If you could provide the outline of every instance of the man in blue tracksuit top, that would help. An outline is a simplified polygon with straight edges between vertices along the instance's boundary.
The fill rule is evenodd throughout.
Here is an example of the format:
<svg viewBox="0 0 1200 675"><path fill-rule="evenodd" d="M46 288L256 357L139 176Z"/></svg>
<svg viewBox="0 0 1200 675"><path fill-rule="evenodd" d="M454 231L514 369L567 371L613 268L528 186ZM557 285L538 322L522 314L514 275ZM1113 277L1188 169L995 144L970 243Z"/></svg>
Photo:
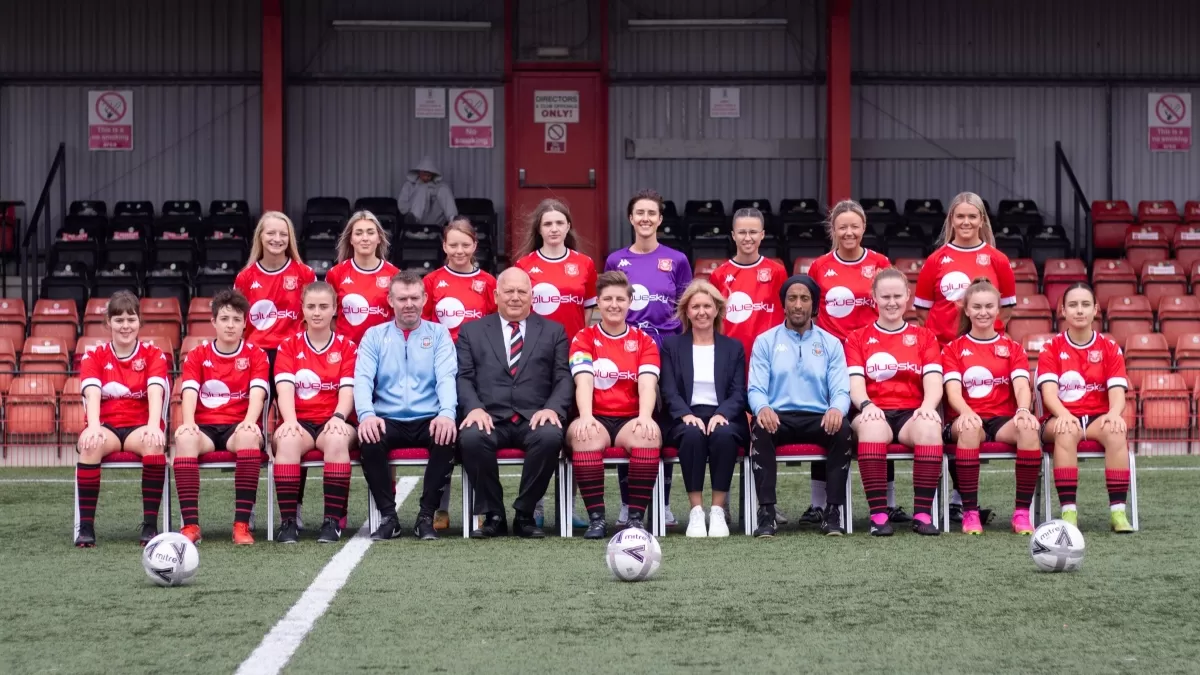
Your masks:
<svg viewBox="0 0 1200 675"><path fill-rule="evenodd" d="M423 540L437 539L432 519L452 470L455 452L457 396L457 359L455 347L445 326L420 318L426 299L421 276L402 270L390 280L389 301L397 320L368 329L359 345L354 380L354 396L363 474L382 517L381 526L371 535L373 540L392 539L401 534L388 460L390 450L405 448L428 448L429 456L425 471L419 514L414 527L414 535Z"/></svg>
<svg viewBox="0 0 1200 675"><path fill-rule="evenodd" d="M813 323L814 306L819 306L820 294L816 282L806 275L794 275L785 282L780 292L786 322L759 335L753 343L747 399L755 420L752 429L755 479L759 503L757 537L772 537L776 531L775 512L777 471L776 446L791 444L812 444L822 446L826 450L827 502L822 515L821 530L828 535L844 535L841 515L852 442L850 426L845 418L850 402L847 363L841 342Z"/></svg>

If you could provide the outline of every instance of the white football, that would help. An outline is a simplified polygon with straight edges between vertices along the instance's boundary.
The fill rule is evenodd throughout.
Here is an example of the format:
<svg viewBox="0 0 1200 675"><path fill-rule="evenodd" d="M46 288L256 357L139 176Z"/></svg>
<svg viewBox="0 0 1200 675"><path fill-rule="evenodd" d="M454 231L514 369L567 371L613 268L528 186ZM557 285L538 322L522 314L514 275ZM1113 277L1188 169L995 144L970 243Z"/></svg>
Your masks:
<svg viewBox="0 0 1200 675"><path fill-rule="evenodd" d="M662 557L661 548L654 536L644 530L635 528L627 528L614 535L608 543L605 559L607 566L616 578L622 581L639 581L648 579L654 575L661 563Z"/></svg>
<svg viewBox="0 0 1200 675"><path fill-rule="evenodd" d="M179 586L189 583L195 575L199 564L199 555L196 546L185 536L176 532L166 532L155 537L143 548L142 563L147 576L158 586Z"/></svg>
<svg viewBox="0 0 1200 675"><path fill-rule="evenodd" d="M1060 519L1054 519L1041 524L1035 531L1030 540L1029 549L1034 562L1041 571L1050 572L1064 572L1077 571L1082 566L1085 550L1085 544L1083 536L1079 529L1070 523Z"/></svg>

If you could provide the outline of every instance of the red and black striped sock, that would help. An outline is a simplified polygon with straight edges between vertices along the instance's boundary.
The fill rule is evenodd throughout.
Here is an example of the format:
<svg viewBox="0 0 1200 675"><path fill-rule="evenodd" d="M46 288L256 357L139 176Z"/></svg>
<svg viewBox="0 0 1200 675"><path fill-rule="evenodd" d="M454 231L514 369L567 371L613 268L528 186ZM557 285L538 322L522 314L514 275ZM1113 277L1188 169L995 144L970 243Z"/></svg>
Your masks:
<svg viewBox="0 0 1200 675"><path fill-rule="evenodd" d="M96 464L77 463L76 478L78 497L80 523L93 524L99 494L101 474L101 464Z"/></svg>
<svg viewBox="0 0 1200 675"><path fill-rule="evenodd" d="M1078 481L1078 471L1077 467L1067 467L1065 468L1055 468L1053 475L1056 488L1061 506L1074 505L1076 502L1076 496Z"/></svg>
<svg viewBox="0 0 1200 675"><path fill-rule="evenodd" d="M281 521L295 520L296 515L296 508L300 479L300 468L298 464L283 464L275 463L273 471L275 481ZM257 474L255 478L257 483Z"/></svg>
<svg viewBox="0 0 1200 675"><path fill-rule="evenodd" d="M1126 469L1105 469L1105 475L1107 488L1110 500L1110 505L1124 504L1127 500L1127 496L1130 484L1130 470Z"/></svg>
<svg viewBox="0 0 1200 675"><path fill-rule="evenodd" d="M198 525L199 514L198 503L200 484L198 465L197 459L192 457L176 457L173 463L173 469L183 525Z"/></svg>
<svg viewBox="0 0 1200 675"><path fill-rule="evenodd" d="M959 484L958 488L964 510L978 510L978 490L980 471L979 448L969 449L959 447L956 451L956 456Z"/></svg>
<svg viewBox="0 0 1200 675"><path fill-rule="evenodd" d="M576 483L589 516L598 512L603 518L605 508L604 495L604 473L603 460L601 452L574 452L572 458Z"/></svg>
<svg viewBox="0 0 1200 675"><path fill-rule="evenodd" d="M639 515L644 518L658 474L659 456L659 448L634 448L630 450L629 489L629 507L631 515Z"/></svg>
<svg viewBox="0 0 1200 675"><path fill-rule="evenodd" d="M142 487L143 509L144 523L154 524L158 518L163 492L163 488L166 472L166 455L157 454L142 456Z"/></svg>
<svg viewBox="0 0 1200 675"><path fill-rule="evenodd" d="M256 501L262 455L259 449L250 449L246 450L238 450L235 468L235 522L248 523Z"/></svg>
<svg viewBox="0 0 1200 675"><path fill-rule="evenodd" d="M351 464L325 462L324 467L324 489L325 517L340 521L346 516L351 476Z"/></svg>
<svg viewBox="0 0 1200 675"><path fill-rule="evenodd" d="M1015 509L1030 509L1040 473L1042 454L1041 449L1018 449L1015 470L1016 488Z"/></svg>
<svg viewBox="0 0 1200 675"><path fill-rule="evenodd" d="M914 513L931 515L933 500L937 491L940 478L943 446L939 445L916 445L914 449L915 459L913 473L914 497ZM962 471L961 461L958 470ZM960 483L963 478L960 472ZM978 479L976 475L976 486Z"/></svg>
<svg viewBox="0 0 1200 675"><path fill-rule="evenodd" d="M858 461L861 478L871 514L887 514L887 462L886 458L887 448L887 443L865 443L859 442L857 447Z"/></svg>

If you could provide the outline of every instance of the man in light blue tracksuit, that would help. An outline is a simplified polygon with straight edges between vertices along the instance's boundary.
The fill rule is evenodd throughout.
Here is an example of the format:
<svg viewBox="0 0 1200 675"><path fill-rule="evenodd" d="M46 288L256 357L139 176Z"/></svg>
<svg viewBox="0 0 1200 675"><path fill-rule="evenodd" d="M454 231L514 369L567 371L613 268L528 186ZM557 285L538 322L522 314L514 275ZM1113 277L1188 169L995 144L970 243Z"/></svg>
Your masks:
<svg viewBox="0 0 1200 675"><path fill-rule="evenodd" d="M401 532L394 496L394 487L388 462L390 450L409 448L429 450L418 514L413 534L423 540L437 539L432 519L439 504L443 487L448 484L455 457L457 396L457 355L447 329L441 324L420 319L426 298L421 277L412 271L400 271L390 280L389 301L397 320L368 329L359 345L354 380L354 396L363 474L382 517L381 525L371 536L375 540L396 538Z"/></svg>
<svg viewBox="0 0 1200 675"><path fill-rule="evenodd" d="M794 275L785 282L780 292L786 322L757 336L752 349L747 401L755 419L752 427L755 480L760 507L755 537L772 537L776 531L775 511L777 470L776 447L788 444L811 444L821 446L826 451L827 502L822 514L821 530L828 535L841 535L845 532L841 522L841 507L845 502L846 475L849 469L852 435L846 416L850 403L847 363L841 342L812 322L814 306L819 306L819 287L808 275Z"/></svg>

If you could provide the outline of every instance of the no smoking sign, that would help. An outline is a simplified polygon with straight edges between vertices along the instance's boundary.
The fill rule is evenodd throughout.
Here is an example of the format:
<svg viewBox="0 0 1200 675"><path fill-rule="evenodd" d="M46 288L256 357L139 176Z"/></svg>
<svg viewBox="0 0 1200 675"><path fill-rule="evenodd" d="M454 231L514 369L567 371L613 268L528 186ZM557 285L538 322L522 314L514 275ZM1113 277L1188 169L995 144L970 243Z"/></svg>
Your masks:
<svg viewBox="0 0 1200 675"><path fill-rule="evenodd" d="M88 150L133 150L133 94L131 90L89 91L87 105L88 127Z"/></svg>
<svg viewBox="0 0 1200 675"><path fill-rule="evenodd" d="M1150 93L1148 99L1148 131L1149 147L1151 151L1186 151L1190 149L1192 120L1191 105L1191 93Z"/></svg>
<svg viewBox="0 0 1200 675"><path fill-rule="evenodd" d="M545 153L552 154L562 154L566 153L567 143L567 125L564 123L550 123L544 125L545 129L545 134L544 138L545 144Z"/></svg>

